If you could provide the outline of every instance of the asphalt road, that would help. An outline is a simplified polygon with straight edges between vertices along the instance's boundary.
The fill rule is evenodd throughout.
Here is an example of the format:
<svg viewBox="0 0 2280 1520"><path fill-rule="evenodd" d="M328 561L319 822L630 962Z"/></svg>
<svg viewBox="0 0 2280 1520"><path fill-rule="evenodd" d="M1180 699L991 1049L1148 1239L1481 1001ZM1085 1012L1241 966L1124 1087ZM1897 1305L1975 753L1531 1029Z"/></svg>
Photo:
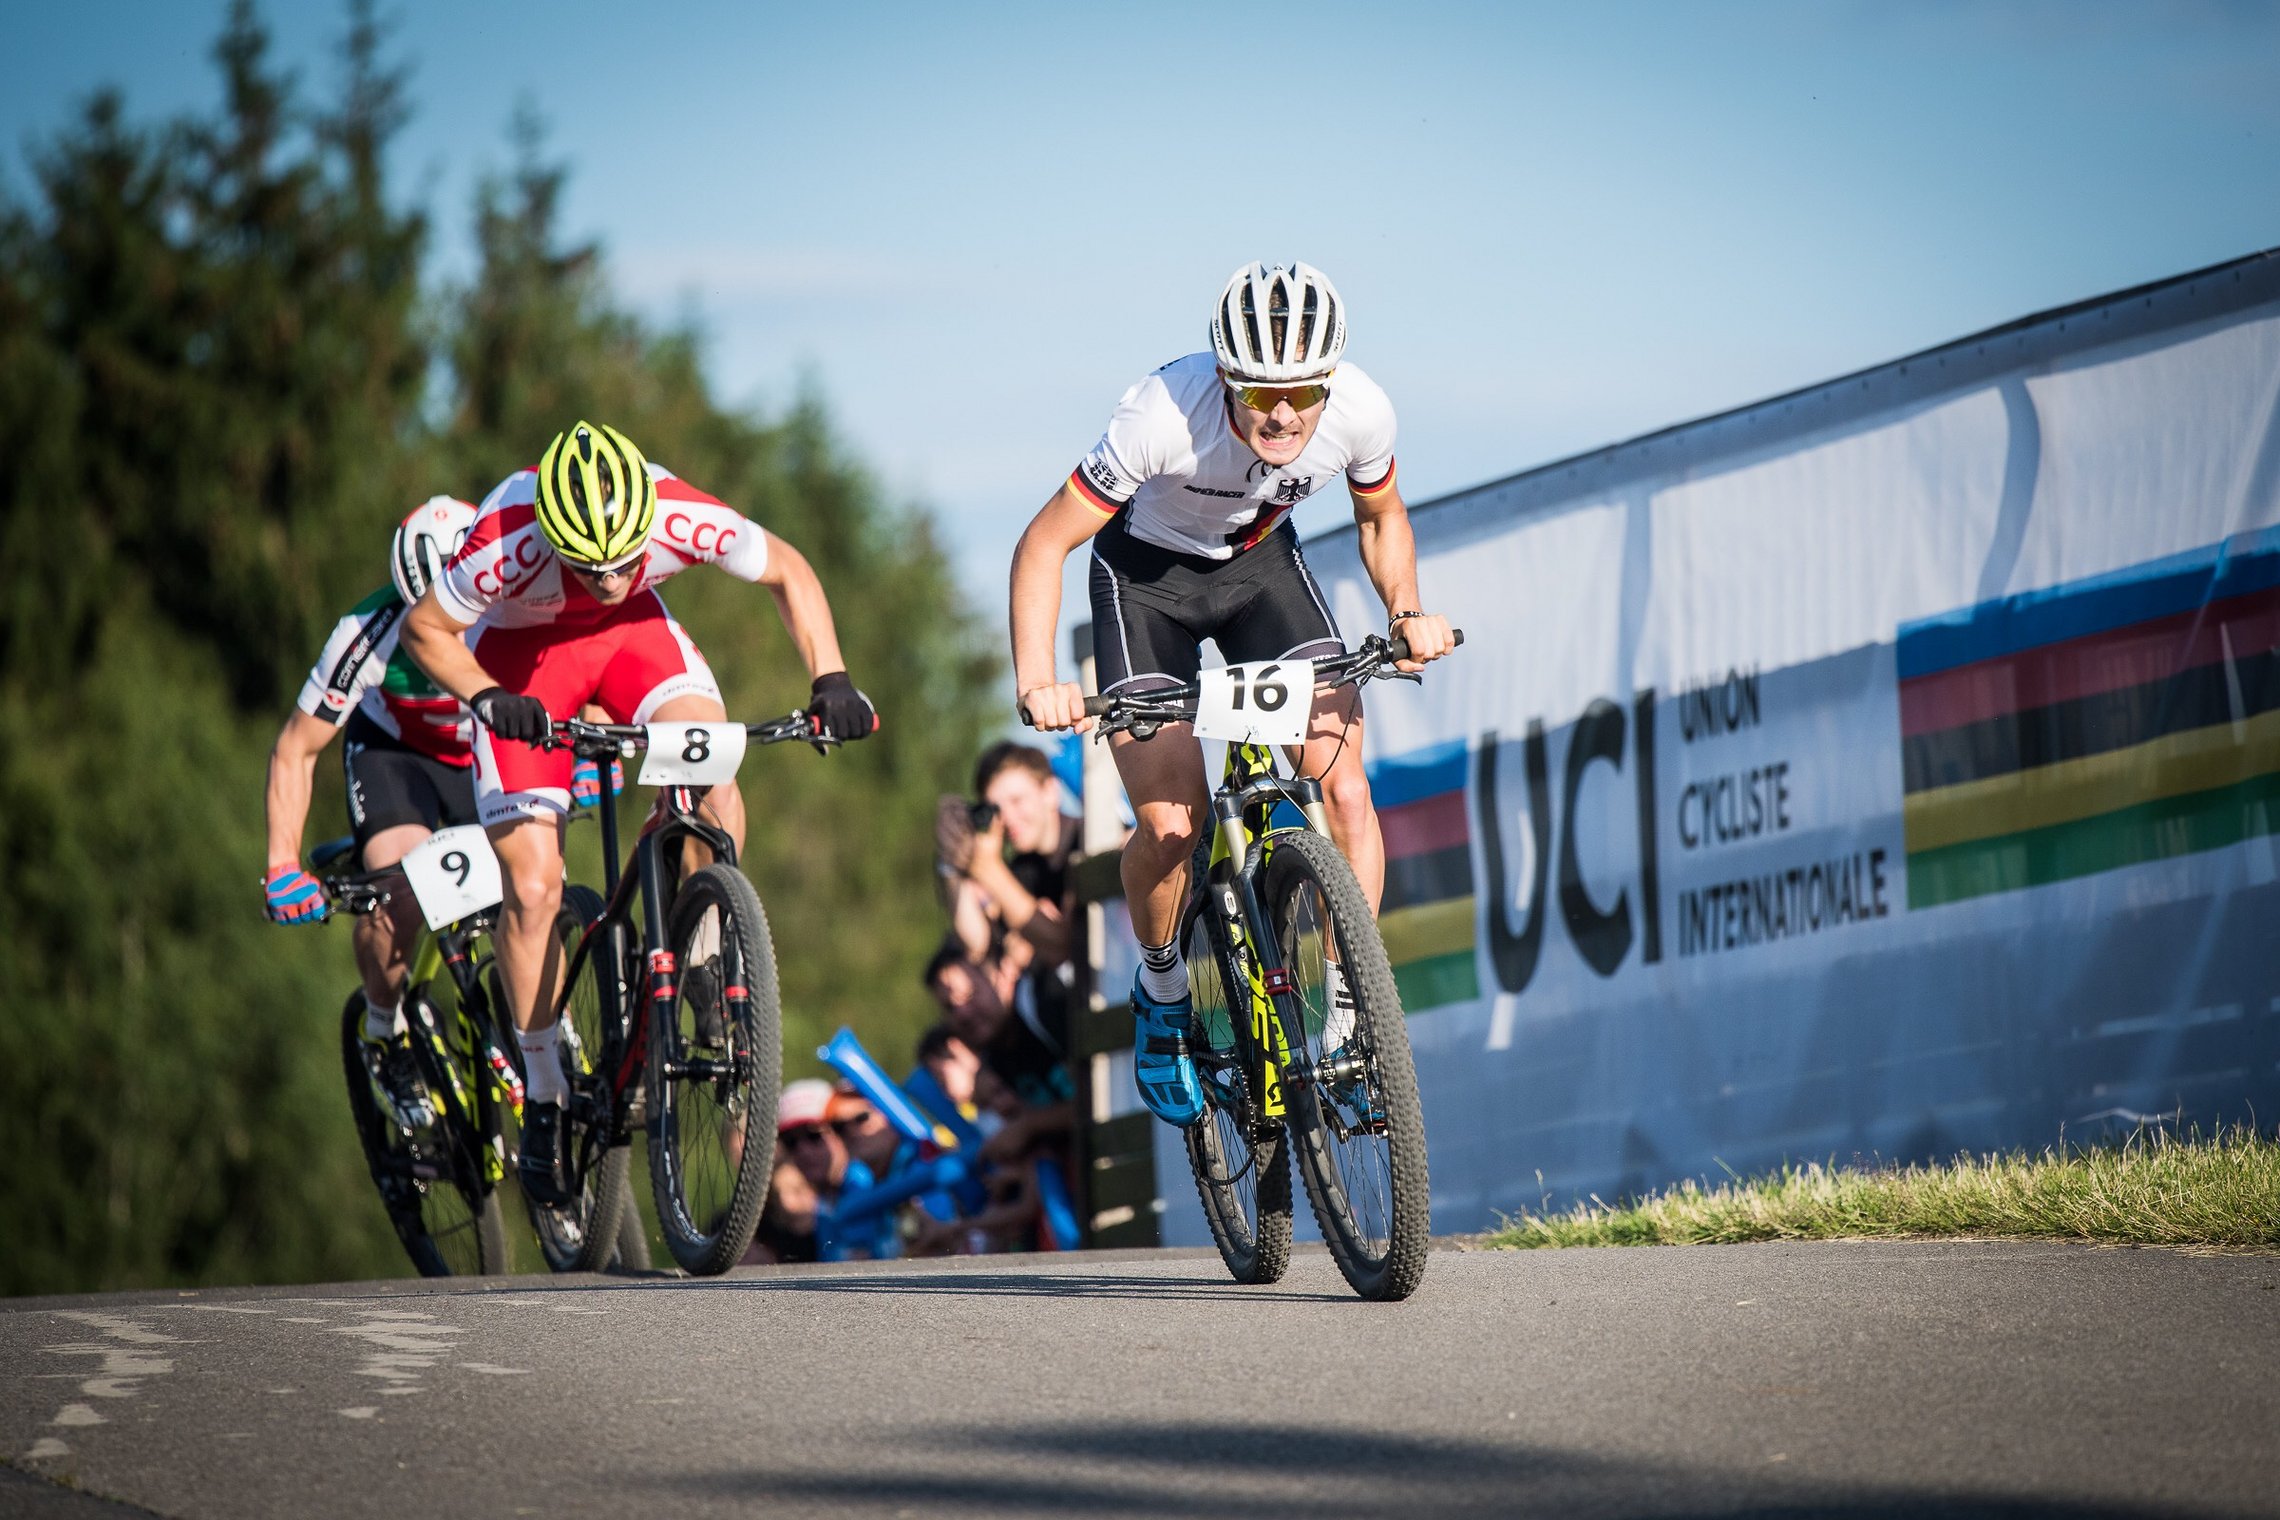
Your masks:
<svg viewBox="0 0 2280 1520"><path fill-rule="evenodd" d="M712 1281L515 1279L483 1286L406 1283L13 1301L0 1311L0 1513L85 1520L149 1511L171 1516L1038 1516L1839 1515L2280 1515L2280 1260L2002 1242L1437 1254L1418 1297L1395 1307L1352 1300L1323 1255L1302 1253L1282 1286L1235 1287L1209 1255L1157 1253L749 1271Z"/></svg>

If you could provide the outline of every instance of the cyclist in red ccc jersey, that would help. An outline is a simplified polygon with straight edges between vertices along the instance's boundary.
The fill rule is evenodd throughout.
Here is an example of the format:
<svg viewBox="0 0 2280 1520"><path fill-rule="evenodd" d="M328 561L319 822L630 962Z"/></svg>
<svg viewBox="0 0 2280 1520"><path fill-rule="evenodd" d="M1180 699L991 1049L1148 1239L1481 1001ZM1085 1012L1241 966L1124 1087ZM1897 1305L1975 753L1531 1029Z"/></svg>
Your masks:
<svg viewBox="0 0 2280 1520"><path fill-rule="evenodd" d="M544 1204L569 1202L559 1158L560 1106L567 1094L556 1048L556 960L549 948L562 890L561 831L572 807L570 753L536 746L552 720L571 718L590 701L619 722L726 720L726 709L711 670L654 588L696 563L712 564L771 591L781 618L813 679L810 715L820 733L842 741L866 737L877 725L875 710L845 672L828 601L811 566L795 549L746 517L652 463L613 427L580 422L554 439L536 466L511 475L490 492L465 543L406 619L403 644L439 686L467 701L478 722L473 744L478 809L500 859L506 895L495 941L504 990L529 1075L520 1165L524 1190ZM746 822L741 794L733 781L712 787L701 808L742 847Z"/></svg>

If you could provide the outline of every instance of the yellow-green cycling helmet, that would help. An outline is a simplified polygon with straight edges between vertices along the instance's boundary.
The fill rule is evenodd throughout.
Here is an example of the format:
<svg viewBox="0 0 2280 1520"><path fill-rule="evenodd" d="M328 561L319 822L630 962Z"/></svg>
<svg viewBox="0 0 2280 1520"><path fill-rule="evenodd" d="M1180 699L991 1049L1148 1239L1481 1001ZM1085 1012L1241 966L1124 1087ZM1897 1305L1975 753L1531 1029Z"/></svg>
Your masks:
<svg viewBox="0 0 2280 1520"><path fill-rule="evenodd" d="M543 533L558 554L583 566L611 566L621 563L645 545L654 521L657 495L643 455L623 434L608 426L581 421L551 441L537 468L536 516Z"/></svg>

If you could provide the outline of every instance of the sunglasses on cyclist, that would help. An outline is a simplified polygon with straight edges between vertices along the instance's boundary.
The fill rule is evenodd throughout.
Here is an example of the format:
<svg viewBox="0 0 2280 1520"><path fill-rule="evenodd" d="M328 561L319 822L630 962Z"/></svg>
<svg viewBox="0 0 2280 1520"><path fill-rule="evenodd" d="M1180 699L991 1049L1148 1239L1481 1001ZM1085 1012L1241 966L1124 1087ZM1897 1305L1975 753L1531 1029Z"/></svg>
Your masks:
<svg viewBox="0 0 2280 1520"><path fill-rule="evenodd" d="M608 565L590 565L568 560L564 560L574 572L583 578L597 580L614 577L630 577L638 571L646 554L646 545L644 549L625 559Z"/></svg>
<svg viewBox="0 0 2280 1520"><path fill-rule="evenodd" d="M1287 401L1294 410L1302 412L1323 403L1328 398L1329 386L1325 383L1318 382L1307 385L1275 387L1229 384L1229 390L1235 401L1247 409L1264 414L1273 412L1278 404Z"/></svg>

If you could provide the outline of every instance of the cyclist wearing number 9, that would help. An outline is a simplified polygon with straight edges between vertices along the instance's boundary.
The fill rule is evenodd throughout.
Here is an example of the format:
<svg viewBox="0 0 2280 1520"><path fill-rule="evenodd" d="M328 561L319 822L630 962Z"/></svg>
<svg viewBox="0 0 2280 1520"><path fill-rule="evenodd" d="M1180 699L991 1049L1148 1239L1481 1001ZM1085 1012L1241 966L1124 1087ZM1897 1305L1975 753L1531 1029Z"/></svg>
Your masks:
<svg viewBox="0 0 2280 1520"><path fill-rule="evenodd" d="M615 428L582 421L555 437L536 466L513 473L490 492L467 539L407 618L404 645L438 685L467 701L479 722L473 740L478 809L501 862L505 902L496 934L498 965L529 1078L521 1163L524 1190L544 1205L568 1202L559 1163L560 1106L567 1093L556 1045L556 959L549 951L562 889L562 828L572 808L572 758L567 750L538 747L552 720L571 718L590 702L618 722L725 720L726 710L712 671L654 588L674 574L703 562L765 587L813 680L810 718L818 733L841 741L866 737L877 724L874 709L846 675L828 602L813 569L796 550L749 519L652 463ZM701 807L742 849L746 815L734 781L712 787Z"/></svg>
<svg viewBox="0 0 2280 1520"><path fill-rule="evenodd" d="M476 821L467 709L431 683L400 646L403 618L475 522L474 506L438 495L414 510L394 530L390 580L339 619L272 749L265 795L269 866L263 883L268 917L285 924L318 922L329 912L322 888L299 864L316 759L345 727L344 761L348 807L363 870L393 866L437 828ZM427 1121L428 1100L410 1050L402 1003L410 953L421 925L410 893L396 893L385 909L357 918L352 938L365 1000L365 1056L379 1097L397 1123L415 1128Z"/></svg>
<svg viewBox="0 0 2280 1520"><path fill-rule="evenodd" d="M1212 348L1169 363L1125 392L1100 441L1025 530L1013 557L1010 615L1016 685L1024 716L1043 730L1089 729L1081 686L1055 679L1054 642L1065 557L1091 541L1090 591L1099 689L1104 694L1192 683L1208 637L1229 663L1317 657L1343 649L1338 630L1301 552L1289 514L1320 487L1342 479L1352 501L1363 567L1413 657L1400 668L1412 671L1455 647L1447 619L1419 611L1413 539L1394 471L1395 416L1384 392L1358 368L1344 363L1346 309L1328 279L1309 265L1242 267L1225 286L1210 322ZM1134 991L1138 1088L1151 1112L1183 1126L1200 1118L1203 1102L1186 1045L1191 1002L1176 937L1192 851L1209 821L1203 753L1188 724L1171 724L1145 743L1118 733L1111 748L1138 823L1122 854L1122 880L1144 959ZM1332 833L1374 908L1383 892L1384 852L1362 762L1360 697L1351 690L1317 694L1298 766L1320 781Z"/></svg>

